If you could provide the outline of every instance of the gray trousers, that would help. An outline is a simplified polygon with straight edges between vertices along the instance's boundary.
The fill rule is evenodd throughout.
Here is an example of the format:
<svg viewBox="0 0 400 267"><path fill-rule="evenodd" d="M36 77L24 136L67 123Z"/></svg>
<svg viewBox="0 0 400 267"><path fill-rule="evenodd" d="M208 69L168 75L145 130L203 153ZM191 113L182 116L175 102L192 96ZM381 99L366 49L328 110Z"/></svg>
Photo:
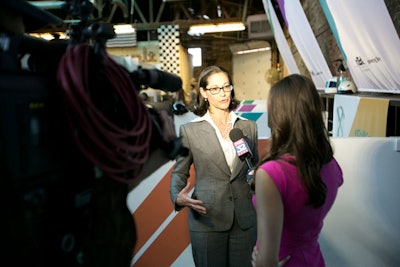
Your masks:
<svg viewBox="0 0 400 267"><path fill-rule="evenodd" d="M191 244L193 257L196 267L251 267L251 256L256 240L256 227L254 227L244 230L240 228L235 219L233 224L230 230L221 232L198 232L190 231Z"/></svg>

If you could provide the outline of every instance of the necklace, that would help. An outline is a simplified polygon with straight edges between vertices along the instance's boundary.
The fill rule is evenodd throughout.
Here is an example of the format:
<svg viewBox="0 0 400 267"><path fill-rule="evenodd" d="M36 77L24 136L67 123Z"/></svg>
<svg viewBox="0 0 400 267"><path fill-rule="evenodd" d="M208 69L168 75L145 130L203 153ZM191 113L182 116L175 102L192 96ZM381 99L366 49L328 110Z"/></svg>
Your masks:
<svg viewBox="0 0 400 267"><path fill-rule="evenodd" d="M230 130L232 129L232 123L230 119L230 115L229 114L227 121L221 121L217 120L214 116L211 116L214 122L219 130L221 134L224 139L228 139Z"/></svg>

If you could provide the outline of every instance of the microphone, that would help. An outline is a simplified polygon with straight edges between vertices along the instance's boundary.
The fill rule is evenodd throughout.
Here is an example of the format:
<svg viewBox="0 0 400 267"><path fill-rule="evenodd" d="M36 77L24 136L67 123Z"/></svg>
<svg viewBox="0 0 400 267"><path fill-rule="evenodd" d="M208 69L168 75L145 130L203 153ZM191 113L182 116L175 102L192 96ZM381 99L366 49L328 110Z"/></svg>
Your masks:
<svg viewBox="0 0 400 267"><path fill-rule="evenodd" d="M246 141L242 131L238 128L234 128L230 131L229 136L233 143L237 156L243 161L245 160L247 165L250 170L253 170L254 166L253 166L251 161L250 160L253 156L248 144Z"/></svg>

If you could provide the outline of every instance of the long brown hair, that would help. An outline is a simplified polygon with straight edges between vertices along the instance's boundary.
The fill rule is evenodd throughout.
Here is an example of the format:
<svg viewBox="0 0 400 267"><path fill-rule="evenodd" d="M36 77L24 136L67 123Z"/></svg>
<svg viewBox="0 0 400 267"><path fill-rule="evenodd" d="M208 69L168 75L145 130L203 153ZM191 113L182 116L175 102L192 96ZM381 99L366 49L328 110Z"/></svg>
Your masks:
<svg viewBox="0 0 400 267"><path fill-rule="evenodd" d="M202 70L202 71L199 76L198 82L198 86L197 91L201 88L206 88L208 84L208 79L212 74L219 73L225 73L227 76L230 84L233 85L233 82L231 77L227 70L222 67L218 66L209 66ZM209 106L209 102L205 100L203 96L198 92L197 97L197 103L194 108L193 113L199 116L203 116L207 111ZM235 98L234 88L231 92L231 102L229 106L229 111L230 111L234 110L237 106L239 102L235 99Z"/></svg>
<svg viewBox="0 0 400 267"><path fill-rule="evenodd" d="M271 149L267 156L259 163L257 167L267 161L281 159L282 155L288 154L294 156L293 164L295 164L303 182L308 191L309 197L307 204L311 204L315 207L319 207L323 205L326 198L326 186L322 180L320 174L322 166L330 161L333 157L333 150L329 139L329 135L324 123L322 105L321 99L313 82L307 77L297 74L293 74L284 78L272 86L270 90L267 103L268 119L268 125L271 130L271 136L272 142Z"/></svg>

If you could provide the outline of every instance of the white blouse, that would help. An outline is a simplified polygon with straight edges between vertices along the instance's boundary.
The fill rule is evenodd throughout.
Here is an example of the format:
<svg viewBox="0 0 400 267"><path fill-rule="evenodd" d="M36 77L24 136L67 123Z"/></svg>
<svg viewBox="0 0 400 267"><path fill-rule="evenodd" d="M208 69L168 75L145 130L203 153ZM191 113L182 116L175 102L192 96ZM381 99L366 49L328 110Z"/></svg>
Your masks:
<svg viewBox="0 0 400 267"><path fill-rule="evenodd" d="M225 156L226 161L232 173L233 169L233 163L236 153L233 143L230 139L224 139L217 126L212 119L209 113L209 111L207 111L207 113L203 116L194 120L199 121L200 121L204 120L210 123L214 128L216 132L218 139L220 143ZM232 126L231 131L236 120L238 116L232 111L230 113L230 120Z"/></svg>

